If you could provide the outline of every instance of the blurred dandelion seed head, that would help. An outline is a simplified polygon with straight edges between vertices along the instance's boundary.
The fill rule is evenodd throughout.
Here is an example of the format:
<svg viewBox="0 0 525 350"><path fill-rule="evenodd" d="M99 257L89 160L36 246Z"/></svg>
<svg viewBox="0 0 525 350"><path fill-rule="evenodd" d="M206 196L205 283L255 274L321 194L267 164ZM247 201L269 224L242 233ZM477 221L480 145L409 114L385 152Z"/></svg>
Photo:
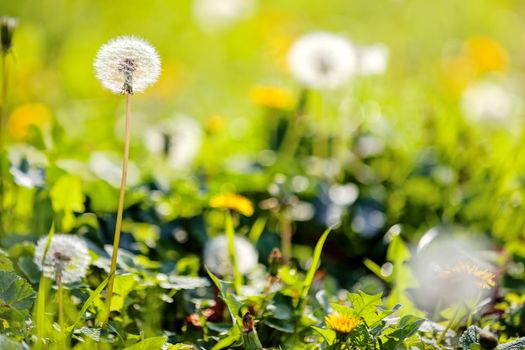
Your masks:
<svg viewBox="0 0 525 350"><path fill-rule="evenodd" d="M94 66L97 77L105 88L115 93L123 93L130 94L143 91L146 88L156 82L160 73L161 65L159 56L155 48L146 41L142 39L130 36L122 36L110 41L101 47L94 61Z"/></svg>
<svg viewBox="0 0 525 350"><path fill-rule="evenodd" d="M441 225L430 229L423 237L417 249L417 253L411 261L412 268L420 286L414 293L416 300L427 309L432 310L438 305L443 307L449 304L471 300L477 297L486 295L487 290L495 286L495 276L492 272L493 267L487 260L492 256L489 247L479 237L471 238L469 231L462 227ZM450 293L451 289L455 293Z"/></svg>
<svg viewBox="0 0 525 350"><path fill-rule="evenodd" d="M215 275L224 276L233 273L233 269L231 265L230 257L228 251L228 243L226 235L220 235L210 240L206 245L204 251L204 263ZM240 274L245 274L251 271L257 266L258 256L256 249L246 238L236 235L234 239L235 253Z"/></svg>
<svg viewBox="0 0 525 350"><path fill-rule="evenodd" d="M209 203L210 207L215 208L224 209L228 209L236 211L245 216L251 216L254 211L253 205L251 201L245 197L235 194L228 193L226 194L220 194L212 197Z"/></svg>
<svg viewBox="0 0 525 350"><path fill-rule="evenodd" d="M295 79L307 87L314 89L333 89L342 85L350 79L357 67L357 60L355 50L349 41L345 38L335 34L324 32L315 32L304 35L295 42L290 49L288 55L288 62L289 68Z"/></svg>
<svg viewBox="0 0 525 350"><path fill-rule="evenodd" d="M90 258L87 246L83 240L75 236L71 235L57 233L52 238L46 255L44 261L42 261L48 237L46 236L39 239L35 248L34 261L43 272L45 276L55 279L60 272L63 283L71 283L79 281L86 276L87 270L90 263Z"/></svg>
<svg viewBox="0 0 525 350"><path fill-rule="evenodd" d="M365 76L372 75L379 75L384 73L387 69L389 57L389 50L387 46L383 44L374 44L374 45L358 47L356 51L357 51L357 59L358 63L357 74Z"/></svg>
<svg viewBox="0 0 525 350"><path fill-rule="evenodd" d="M495 82L487 81L478 81L469 85L464 92L461 99L461 107L463 112L467 118L474 122L502 123L504 125L510 122L510 118L519 111L520 100L515 96L504 86Z"/></svg>
<svg viewBox="0 0 525 350"><path fill-rule="evenodd" d="M193 7L193 14L196 22L203 31L214 33L218 31L222 31L227 29L239 21L247 19L252 16L256 9L257 5L256 0L195 0Z"/></svg>
<svg viewBox="0 0 525 350"><path fill-rule="evenodd" d="M161 122L157 125L148 128L143 135L143 140L146 147L152 154L164 157L171 168L179 170L186 169L190 166L200 151L204 136L204 132L201 126L195 119L185 115L177 114L174 118Z"/></svg>
<svg viewBox="0 0 525 350"><path fill-rule="evenodd" d="M361 321L359 318L344 314L336 313L331 313L325 317L325 323L327 327L339 333L346 334L351 332L359 325Z"/></svg>

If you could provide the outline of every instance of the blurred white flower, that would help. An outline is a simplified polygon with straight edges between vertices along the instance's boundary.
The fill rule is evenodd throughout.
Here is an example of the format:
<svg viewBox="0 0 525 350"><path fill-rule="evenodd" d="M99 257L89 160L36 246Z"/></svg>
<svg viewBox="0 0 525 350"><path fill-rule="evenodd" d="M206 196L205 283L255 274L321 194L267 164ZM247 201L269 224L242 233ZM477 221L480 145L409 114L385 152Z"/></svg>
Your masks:
<svg viewBox="0 0 525 350"><path fill-rule="evenodd" d="M183 115L178 115L173 118L148 129L144 134L144 143L146 147L151 153L164 156L167 160L169 165L174 169L183 169L187 168L198 154L202 143L203 135L202 128L196 120L190 117Z"/></svg>
<svg viewBox="0 0 525 350"><path fill-rule="evenodd" d="M45 182L45 172L44 170L48 163L46 156L41 152L32 146L25 144L17 144L9 147L8 152L8 156L10 167L10 172L12 175L14 180L17 185L31 189L35 187L42 186Z"/></svg>
<svg viewBox="0 0 525 350"><path fill-rule="evenodd" d="M89 162L89 169L98 177L116 188L120 188L121 175L122 171L122 160L118 155L104 152L93 152L90 157ZM132 161L128 165L128 170L127 183L131 186L137 185L140 180L140 173L138 168Z"/></svg>
<svg viewBox="0 0 525 350"><path fill-rule="evenodd" d="M193 11L194 17L197 23L204 31L211 32L223 30L228 28L237 22L249 18L254 13L257 5L256 0L194 0Z"/></svg>
<svg viewBox="0 0 525 350"><path fill-rule="evenodd" d="M160 59L156 50L146 40L131 36L122 36L110 41L101 47L94 61L94 66L97 77L105 88L115 93L131 93L143 91L147 87L155 83L160 73Z"/></svg>
<svg viewBox="0 0 525 350"><path fill-rule="evenodd" d="M210 240L206 245L204 251L204 263L209 269L213 273L220 276L228 275L233 273L233 271L228 250L228 243L226 235L220 235ZM234 240L235 250L239 272L242 274L246 274L257 266L258 256L256 249L246 238L236 235Z"/></svg>
<svg viewBox="0 0 525 350"><path fill-rule="evenodd" d="M48 237L46 236L39 239L35 248L34 261L43 272L45 276L55 279L59 273L62 275L62 280L65 284L79 281L86 276L87 270L90 263L90 257L86 243L77 236L57 233L52 238L45 259L42 261Z"/></svg>
<svg viewBox="0 0 525 350"><path fill-rule="evenodd" d="M462 96L461 101L462 110L466 117L475 122L486 122L507 124L512 116L516 113L519 108L519 99L511 93L507 88L500 84L489 81L480 81L474 83L467 87Z"/></svg>
<svg viewBox="0 0 525 350"><path fill-rule="evenodd" d="M383 44L374 44L376 45L364 46L359 47L356 49L357 53L357 74L362 75L377 75L382 74L386 71L388 63L389 57L389 51L387 46Z"/></svg>
<svg viewBox="0 0 525 350"><path fill-rule="evenodd" d="M340 86L349 80L356 69L357 61L355 50L349 41L344 37L334 34L326 32L313 32L305 35L298 39L292 46L288 54L288 62L291 72L298 81L307 87L315 89L333 89Z"/></svg>
<svg viewBox="0 0 525 350"><path fill-rule="evenodd" d="M471 240L466 236L461 237L452 236L450 232L458 233L466 231L460 227L453 227L439 226L430 229L422 238L417 249L417 254L412 260L411 264L415 274L420 283L420 288L413 291L416 298L427 310L432 310L438 305L445 307L450 304L470 300L487 295L488 291L495 285L493 267L487 262L484 241L477 236ZM454 289L454 293L449 292Z"/></svg>

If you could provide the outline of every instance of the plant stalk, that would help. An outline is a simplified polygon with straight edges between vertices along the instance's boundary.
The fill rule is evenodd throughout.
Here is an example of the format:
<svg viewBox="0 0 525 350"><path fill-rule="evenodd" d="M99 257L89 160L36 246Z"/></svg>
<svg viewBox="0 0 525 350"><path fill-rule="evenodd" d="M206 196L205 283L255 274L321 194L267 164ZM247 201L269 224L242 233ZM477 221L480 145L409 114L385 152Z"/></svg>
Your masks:
<svg viewBox="0 0 525 350"><path fill-rule="evenodd" d="M4 116L5 106L7 102L8 81L8 77L7 56L5 52L1 53L2 59L2 92L0 98L0 235L3 235L5 233L4 224L4 199L4 168L3 170L4 160L3 156L4 154L5 134L4 127L5 123L4 120Z"/></svg>
<svg viewBox="0 0 525 350"><path fill-rule="evenodd" d="M130 142L131 137L130 128L130 116L131 94L127 93L126 98L125 134L124 154L120 190L119 203L117 213L117 217L114 237L111 266L109 274L109 279L106 294L105 310L102 321L103 325L107 325L111 309L111 303L113 292L117 261L119 243L120 239L124 204L126 185L128 166Z"/></svg>
<svg viewBox="0 0 525 350"><path fill-rule="evenodd" d="M225 214L225 226L228 244L228 249L232 265L233 270L234 286L235 293L239 296L242 286L242 277L239 271L238 266L235 249L235 235L232 216L230 211L226 209Z"/></svg>
<svg viewBox="0 0 525 350"><path fill-rule="evenodd" d="M63 290L62 273L58 271L57 275L58 295L58 300L59 314L58 316L61 333L65 333L64 309L64 299Z"/></svg>
<svg viewBox="0 0 525 350"><path fill-rule="evenodd" d="M446 335L447 331L448 332L455 322L458 314L461 307L461 305L459 302L452 317L447 324L447 325L441 334L437 341L438 346L443 340Z"/></svg>

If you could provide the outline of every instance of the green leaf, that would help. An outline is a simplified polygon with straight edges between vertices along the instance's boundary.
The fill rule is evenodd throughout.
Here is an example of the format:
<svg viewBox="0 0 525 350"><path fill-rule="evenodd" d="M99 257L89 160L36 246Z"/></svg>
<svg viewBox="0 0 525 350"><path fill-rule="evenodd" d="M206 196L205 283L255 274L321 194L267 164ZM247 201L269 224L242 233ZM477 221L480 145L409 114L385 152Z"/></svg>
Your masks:
<svg viewBox="0 0 525 350"><path fill-rule="evenodd" d="M470 326L461 336L459 340L459 343L463 350L471 350L476 344L479 348L479 331L480 329L476 326Z"/></svg>
<svg viewBox="0 0 525 350"><path fill-rule="evenodd" d="M14 270L12 262L5 254L0 254L0 271L2 271L13 272Z"/></svg>
<svg viewBox="0 0 525 350"><path fill-rule="evenodd" d="M108 275L104 281L97 287L95 291L91 292L91 294L89 298L85 301L81 309L78 313L75 319L75 322L69 327L69 331L73 332L75 327L81 322L82 318L90 306L91 306L95 299L99 297L102 291L103 291L109 280L110 275Z"/></svg>
<svg viewBox="0 0 525 350"><path fill-rule="evenodd" d="M167 339L165 336L160 336L156 337L153 337L145 339L137 343L127 347L123 349L125 350L158 350L162 348L165 343L166 343Z"/></svg>
<svg viewBox="0 0 525 350"><path fill-rule="evenodd" d="M62 175L49 191L53 209L57 213L63 213L62 226L61 224L62 230L68 231L73 226L74 222L73 212L82 212L85 210L84 205L84 197L80 180L76 177L69 175Z"/></svg>
<svg viewBox="0 0 525 350"><path fill-rule="evenodd" d="M499 350L522 350L525 346L525 337L523 337L518 339L504 344L498 345L496 349Z"/></svg>
<svg viewBox="0 0 525 350"><path fill-rule="evenodd" d="M113 292L114 294L112 298L111 307L111 311L116 311L120 312L124 308L125 302L127 296L133 289L137 281L136 279L136 275L132 274L125 274L123 275L119 275L115 277L114 287Z"/></svg>
<svg viewBox="0 0 525 350"><path fill-rule="evenodd" d="M324 244L332 229L331 227L324 231L324 232L319 239L315 247L313 255L311 264L306 276L302 289L301 295L299 300L297 312L301 314L306 304L309 290L313 282L314 277L317 270L321 255Z"/></svg>
<svg viewBox="0 0 525 350"><path fill-rule="evenodd" d="M358 293L349 293L349 298L352 304L352 308L354 312L354 316L362 318L367 325L369 327L373 326L376 322L382 318L382 314L378 313L378 307L383 304L382 299L382 292L373 295L369 295L359 290Z"/></svg>
<svg viewBox="0 0 525 350"><path fill-rule="evenodd" d="M232 326L229 330L225 338L223 338L211 349L216 350L225 348L229 346L240 339L242 335L242 320L239 314L239 310L241 309L242 305L237 299L235 295L231 293L232 283L221 280L214 275L207 267L205 267L208 274L216 286L219 290L221 298L223 299L230 313L232 321Z"/></svg>
<svg viewBox="0 0 525 350"><path fill-rule="evenodd" d="M333 345L336 339L337 334L334 330L330 329L325 329L314 326L312 326L313 329L323 336L323 337L328 344L329 345Z"/></svg>
<svg viewBox="0 0 525 350"><path fill-rule="evenodd" d="M234 343L240 339L242 334L240 329L237 327L232 327L227 334L226 337L222 338L219 342L212 347L212 350L218 350L222 349L227 348Z"/></svg>
<svg viewBox="0 0 525 350"><path fill-rule="evenodd" d="M24 314L32 305L34 300L35 294L34 290L26 280L20 277L13 272L4 271L0 271L0 313L4 313L15 310Z"/></svg>

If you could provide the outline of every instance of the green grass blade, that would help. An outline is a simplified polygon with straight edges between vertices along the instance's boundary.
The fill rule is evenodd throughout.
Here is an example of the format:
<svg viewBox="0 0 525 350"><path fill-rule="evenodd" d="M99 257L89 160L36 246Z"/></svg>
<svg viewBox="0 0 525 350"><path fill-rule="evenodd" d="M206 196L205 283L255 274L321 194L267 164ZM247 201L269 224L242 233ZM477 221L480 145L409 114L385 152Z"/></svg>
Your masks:
<svg viewBox="0 0 525 350"><path fill-rule="evenodd" d="M311 265L307 273L303 286L297 309L299 315L303 312L306 302L308 295L309 290L313 282L315 275L320 259L323 247L326 240L329 234L332 230L332 227L327 228L318 241L315 247Z"/></svg>
<svg viewBox="0 0 525 350"><path fill-rule="evenodd" d="M227 210L225 220L225 227L228 244L228 249L232 264L233 268L234 288L236 294L239 295L241 290L243 281L242 276L239 271L236 257L235 246L235 235L232 216L229 210Z"/></svg>
<svg viewBox="0 0 525 350"><path fill-rule="evenodd" d="M250 241L254 244L258 244L257 243L266 225L268 218L267 216L260 216L255 222L252 226L252 227L249 233L249 237Z"/></svg>
<svg viewBox="0 0 525 350"><path fill-rule="evenodd" d="M73 324L69 327L69 331L68 340L70 339L75 328L81 321L83 316L94 301L97 297L99 297L102 291L103 291L107 284L111 275L108 275L105 280L101 282L99 286L92 292L90 296L84 303L81 309L78 313L76 318Z"/></svg>
<svg viewBox="0 0 525 350"><path fill-rule="evenodd" d="M51 285L51 280L43 276L42 276L40 280L35 305L33 317L36 327L37 342L35 348L40 350L43 346L43 340L46 335L46 325L47 323L45 317L46 293L49 289Z"/></svg>
<svg viewBox="0 0 525 350"><path fill-rule="evenodd" d="M55 226L54 222L53 222L49 230L44 251L42 258L42 265L44 264L45 258L47 254L53 237L55 233Z"/></svg>

